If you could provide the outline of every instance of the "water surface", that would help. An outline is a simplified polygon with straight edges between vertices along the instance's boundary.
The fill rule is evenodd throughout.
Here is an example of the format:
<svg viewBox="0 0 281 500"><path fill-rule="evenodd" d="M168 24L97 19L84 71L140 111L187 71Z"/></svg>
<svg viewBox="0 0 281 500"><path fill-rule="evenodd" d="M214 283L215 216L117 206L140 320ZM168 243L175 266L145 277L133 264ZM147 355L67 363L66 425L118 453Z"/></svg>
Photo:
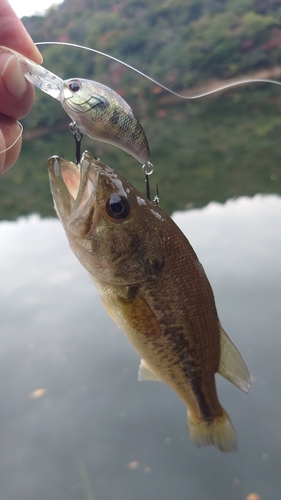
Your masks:
<svg viewBox="0 0 281 500"><path fill-rule="evenodd" d="M107 314L95 289L86 272L71 253L60 223L55 219L44 219L34 216L0 224L0 296L1 304L0 381L0 482L1 500L158 500L245 500L250 493L256 493L264 500L275 500L280 497L281 486L280 467L281 425L280 421L281 291L280 228L281 200L278 196L256 196L252 198L240 198L222 205L212 203L203 209L174 213L175 220L184 231L199 256L213 287L221 323L243 355L254 381L247 396L218 375L217 382L220 401L231 416L238 438L238 452L226 455L213 448L197 448L188 437L185 407L170 388L161 383L153 382L141 383L137 381L139 357Z"/></svg>

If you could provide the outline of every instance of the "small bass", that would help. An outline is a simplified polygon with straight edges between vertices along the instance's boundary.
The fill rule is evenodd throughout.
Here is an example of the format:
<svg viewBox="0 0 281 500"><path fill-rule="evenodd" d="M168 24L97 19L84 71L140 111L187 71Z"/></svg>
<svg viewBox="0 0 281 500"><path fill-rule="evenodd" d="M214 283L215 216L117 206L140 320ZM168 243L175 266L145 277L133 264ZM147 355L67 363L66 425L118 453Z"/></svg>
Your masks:
<svg viewBox="0 0 281 500"><path fill-rule="evenodd" d="M215 376L216 371L246 393L250 387L250 376L242 357L221 326L218 317L212 289L202 266L189 242L171 218L152 202L143 197L126 179L98 160L94 160L89 152L84 152L80 166L56 156L49 159L48 166L51 188L56 210L67 235L72 250L91 276L109 313L125 334L141 358L139 373L139 380L163 380L178 394L187 407L189 432L192 441L198 445L213 445L223 451L231 451L236 449L235 433L228 415L219 402L216 389Z"/></svg>

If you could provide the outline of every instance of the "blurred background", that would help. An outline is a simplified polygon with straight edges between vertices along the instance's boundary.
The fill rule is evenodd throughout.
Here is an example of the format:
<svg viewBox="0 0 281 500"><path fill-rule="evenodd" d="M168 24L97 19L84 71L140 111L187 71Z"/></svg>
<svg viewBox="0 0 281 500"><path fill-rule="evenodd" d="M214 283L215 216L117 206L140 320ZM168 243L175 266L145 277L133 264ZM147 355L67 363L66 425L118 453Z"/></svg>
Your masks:
<svg viewBox="0 0 281 500"><path fill-rule="evenodd" d="M70 47L43 46L44 66L64 79L79 77L93 79L111 87L126 99L141 121L150 145L152 162L155 166L154 184L159 183L162 207L169 212L187 207L202 207L212 200L224 203L228 198L258 193L280 193L280 172L281 166L279 145L281 126L280 106L281 98L280 87L268 84L248 84L193 101L185 101L172 95L121 65L102 56ZM277 0L264 1L260 0L188 0L144 1L82 0L78 2L67 0L58 6L50 9L45 16L23 17L24 24L35 41L54 41L73 42L100 50L132 65L175 91L196 94L242 77L280 78L281 72L280 58L281 46L281 2ZM11 219L34 211L44 216L53 215L45 166L48 157L55 154L74 160L74 145L68 130L69 118L56 100L38 90L34 108L24 121L24 146L19 163L0 180L0 218ZM111 146L84 139L83 145L130 179L139 189L143 189L143 176L137 162L123 152Z"/></svg>
<svg viewBox="0 0 281 500"><path fill-rule="evenodd" d="M280 261L281 169L280 135L281 131L281 87L264 83L241 86L193 101L182 100L114 61L92 53L69 47L45 46L42 50L45 67L65 79L76 77L93 79L113 88L129 103L139 118L146 133L155 170L151 178L151 189L159 185L161 206L182 228L200 258L213 287L221 323L241 352L252 375L253 383L248 397L218 377L219 398L231 416L238 438L238 453L224 455L213 448L197 449L188 438L185 407L163 383L137 383L138 356L102 308L98 295L85 271L71 254L63 230L54 213L46 166L48 158L56 154L75 161L75 145L68 128L70 120L57 101L36 89L36 103L24 121L23 149L17 164L0 178L0 298L1 302L0 395L0 491L2 500L139 500L145 498L153 500L277 500L280 495L280 429L280 323L281 265ZM281 0L275 0L123 0L66 0L43 13L22 18L26 28L35 41L58 41L78 43L107 53L128 63L177 92L194 95L243 78L281 78ZM127 177L141 192L145 192L143 174L139 163L123 151L84 137L81 146Z"/></svg>

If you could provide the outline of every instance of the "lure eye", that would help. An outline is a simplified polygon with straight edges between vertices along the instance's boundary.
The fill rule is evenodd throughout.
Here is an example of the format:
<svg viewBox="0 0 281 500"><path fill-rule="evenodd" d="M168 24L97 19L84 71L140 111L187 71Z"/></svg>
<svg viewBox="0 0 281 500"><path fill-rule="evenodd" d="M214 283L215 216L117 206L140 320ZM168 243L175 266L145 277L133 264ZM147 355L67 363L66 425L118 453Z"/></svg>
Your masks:
<svg viewBox="0 0 281 500"><path fill-rule="evenodd" d="M81 89L82 85L81 84L78 80L73 80L75 81L70 82L68 86L69 90L71 90L73 92L77 92Z"/></svg>
<svg viewBox="0 0 281 500"><path fill-rule="evenodd" d="M106 207L107 212L109 216L115 219L123 219L127 217L129 213L130 209L127 199L116 194L113 194L109 199L107 202Z"/></svg>

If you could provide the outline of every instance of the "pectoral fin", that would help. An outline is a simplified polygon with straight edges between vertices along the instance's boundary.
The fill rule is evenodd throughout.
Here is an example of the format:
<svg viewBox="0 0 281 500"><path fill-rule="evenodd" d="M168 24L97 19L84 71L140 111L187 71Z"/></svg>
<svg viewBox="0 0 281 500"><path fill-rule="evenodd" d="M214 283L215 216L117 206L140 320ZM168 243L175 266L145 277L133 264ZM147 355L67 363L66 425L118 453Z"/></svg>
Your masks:
<svg viewBox="0 0 281 500"><path fill-rule="evenodd" d="M231 341L225 331L221 327L220 332L220 360L218 369L218 373L243 391L248 392L251 383L250 379L250 375L246 366L239 352L235 346Z"/></svg>
<svg viewBox="0 0 281 500"><path fill-rule="evenodd" d="M141 359L138 375L138 380L141 381L153 380L156 381L162 381L160 377L154 373L143 359Z"/></svg>

